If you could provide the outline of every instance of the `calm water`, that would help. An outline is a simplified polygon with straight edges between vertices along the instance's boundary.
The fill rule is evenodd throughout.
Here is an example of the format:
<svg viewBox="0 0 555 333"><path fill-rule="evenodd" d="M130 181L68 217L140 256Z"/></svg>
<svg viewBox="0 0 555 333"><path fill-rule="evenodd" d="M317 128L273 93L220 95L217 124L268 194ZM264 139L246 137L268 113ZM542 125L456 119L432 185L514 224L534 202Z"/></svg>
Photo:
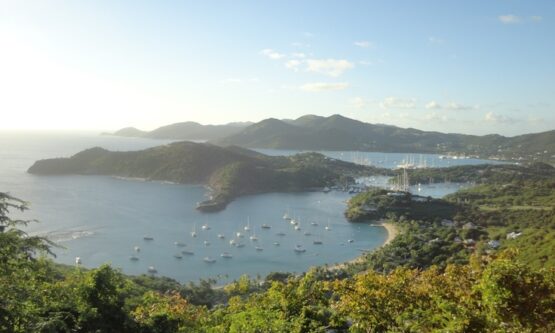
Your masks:
<svg viewBox="0 0 555 333"><path fill-rule="evenodd" d="M339 263L356 257L364 250L370 250L382 244L387 235L385 229L364 224L351 224L344 219L343 214L349 195L342 192L285 194L279 193L242 197L230 204L225 211L204 215L193 208L205 195L204 187L153 182L140 182L101 176L34 176L26 173L27 168L37 159L69 156L83 149L98 146L113 150L130 150L141 149L167 143L160 140L100 136L93 133L66 133L0 133L0 191L6 191L31 203L30 209L21 216L42 221L27 228L30 233L46 235L65 248L55 250L59 262L71 264L78 255L86 267L94 267L104 263L110 263L130 274L146 273L148 266L155 266L160 274L184 281L219 276L221 283L236 278L242 274L263 275L273 271L301 272L314 265ZM421 194L439 196L456 191L459 185L450 184L422 188ZM301 221L301 231L294 230L292 225L281 218L286 210ZM239 230L247 236L239 240L246 245L240 248L230 246L229 242ZM381 159L391 161L405 158L405 154L366 153L379 155ZM177 259L173 256L183 250L194 251L194 255ZM129 260L135 246L140 246L139 261ZM292 249L298 244L303 245L307 252L297 255ZM220 257L221 252L230 252L234 258L226 259ZM385 178L374 178L369 181L376 184L384 183ZM208 256L217 260L210 265L202 260ZM468 163L472 160L448 160L449 163ZM259 242L250 241L248 235L254 232ZM243 231L250 218L251 233ZM340 152L325 152L334 157L341 157ZM196 227L198 237L194 238L189 233ZM145 235L153 237L153 241L143 241ZM262 224L269 224L272 229L261 229ZM201 230L204 224L210 225L211 230ZM323 245L313 245L315 239L321 240ZM185 247L176 247L175 242L184 243ZM441 161L434 154L425 156ZM273 154L292 152L264 151ZM329 223L331 231L323 229ZM217 237L219 233L225 236L223 240ZM344 156L356 156L346 152ZM264 250L257 251L257 246Z"/></svg>

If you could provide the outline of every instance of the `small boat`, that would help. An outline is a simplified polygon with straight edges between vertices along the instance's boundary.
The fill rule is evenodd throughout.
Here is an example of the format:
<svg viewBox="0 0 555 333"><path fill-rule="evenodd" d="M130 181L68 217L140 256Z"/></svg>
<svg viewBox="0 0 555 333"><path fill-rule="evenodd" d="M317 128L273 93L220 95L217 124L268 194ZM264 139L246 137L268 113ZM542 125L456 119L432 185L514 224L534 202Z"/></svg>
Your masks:
<svg viewBox="0 0 555 333"><path fill-rule="evenodd" d="M283 232L279 232L275 234L278 236L283 236L287 235Z"/></svg>
<svg viewBox="0 0 555 333"><path fill-rule="evenodd" d="M314 240L313 243L315 245L320 245L324 243L320 240Z"/></svg>
<svg viewBox="0 0 555 333"><path fill-rule="evenodd" d="M154 238L151 236L145 236L142 238L146 241L152 241Z"/></svg>
<svg viewBox="0 0 555 333"><path fill-rule="evenodd" d="M311 222L311 225L314 226L318 226L318 223L316 222Z"/></svg>
<svg viewBox="0 0 555 333"><path fill-rule="evenodd" d="M147 271L149 271L147 272L153 274L157 273L157 271L154 266L149 266Z"/></svg>
<svg viewBox="0 0 555 333"><path fill-rule="evenodd" d="M209 263L214 263L217 261L214 258L210 257L204 257L203 260L204 262Z"/></svg>
<svg viewBox="0 0 555 333"><path fill-rule="evenodd" d="M313 235L309 232L305 232L304 235L306 236L310 236Z"/></svg>
<svg viewBox="0 0 555 333"><path fill-rule="evenodd" d="M177 241L173 243L175 244L174 245L178 247L184 247L188 246L186 244L182 242Z"/></svg>
<svg viewBox="0 0 555 333"><path fill-rule="evenodd" d="M229 243L231 246L235 246L236 245L236 241L237 240L233 239L229 241Z"/></svg>
<svg viewBox="0 0 555 333"><path fill-rule="evenodd" d="M228 259L233 257L232 254L231 254L228 252L223 252L220 256L223 258L228 258Z"/></svg>
<svg viewBox="0 0 555 333"><path fill-rule="evenodd" d="M247 226L244 227L244 231L249 231L251 230L250 225L250 219L248 216L247 221L248 219Z"/></svg>
<svg viewBox="0 0 555 333"><path fill-rule="evenodd" d="M201 227L203 231L204 230L210 230L211 228L209 225L205 224Z"/></svg>
<svg viewBox="0 0 555 333"><path fill-rule="evenodd" d="M296 245L294 249L295 252L298 253L302 253L306 252L306 249L303 248L302 245Z"/></svg>
<svg viewBox="0 0 555 333"><path fill-rule="evenodd" d="M267 224L262 224L261 227L263 229L271 229L271 226Z"/></svg>
<svg viewBox="0 0 555 333"><path fill-rule="evenodd" d="M280 246L280 243L278 242L274 242L273 245L276 246Z"/></svg>
<svg viewBox="0 0 555 333"><path fill-rule="evenodd" d="M239 243L235 246L238 248L246 247L245 246L245 244L243 243Z"/></svg>
<svg viewBox="0 0 555 333"><path fill-rule="evenodd" d="M325 230L330 231L331 231L330 223L328 219L328 223L325 227Z"/></svg>
<svg viewBox="0 0 555 333"><path fill-rule="evenodd" d="M263 251L263 248L259 246L257 246L255 247L256 251L260 251L258 252Z"/></svg>
<svg viewBox="0 0 555 333"><path fill-rule="evenodd" d="M140 247L139 246L135 246L134 249L135 252L140 252Z"/></svg>
<svg viewBox="0 0 555 333"><path fill-rule="evenodd" d="M137 256L133 255L128 258L132 261L138 261L139 259Z"/></svg>
<svg viewBox="0 0 555 333"><path fill-rule="evenodd" d="M193 237L197 237L196 228L196 223L195 223L192 230L191 235Z"/></svg>
<svg viewBox="0 0 555 333"><path fill-rule="evenodd" d="M210 246L210 242L205 240L204 242L203 242L205 246Z"/></svg>
<svg viewBox="0 0 555 333"><path fill-rule="evenodd" d="M226 237L222 234L218 234L217 236L219 239L223 239Z"/></svg>
<svg viewBox="0 0 555 333"><path fill-rule="evenodd" d="M295 230L300 231L301 229L301 227L297 225L294 227Z"/></svg>
<svg viewBox="0 0 555 333"><path fill-rule="evenodd" d="M76 265L80 265L82 262L80 257L75 257L75 263Z"/></svg>
<svg viewBox="0 0 555 333"><path fill-rule="evenodd" d="M296 220L292 219L290 220L290 224L295 225L297 225L298 222Z"/></svg>
<svg viewBox="0 0 555 333"><path fill-rule="evenodd" d="M180 254L176 254L175 253L174 258L178 259L182 259L184 257Z"/></svg>
<svg viewBox="0 0 555 333"><path fill-rule="evenodd" d="M348 242L348 243L352 243L355 241L353 239L349 239Z"/></svg>
<svg viewBox="0 0 555 333"><path fill-rule="evenodd" d="M238 238L243 238L244 236L241 232L237 232L236 235Z"/></svg>
<svg viewBox="0 0 555 333"><path fill-rule="evenodd" d="M257 239L256 235L253 235L248 238L252 241L258 241L258 237Z"/></svg>
<svg viewBox="0 0 555 333"><path fill-rule="evenodd" d="M180 252L184 255L194 255L194 252L193 251L185 250Z"/></svg>

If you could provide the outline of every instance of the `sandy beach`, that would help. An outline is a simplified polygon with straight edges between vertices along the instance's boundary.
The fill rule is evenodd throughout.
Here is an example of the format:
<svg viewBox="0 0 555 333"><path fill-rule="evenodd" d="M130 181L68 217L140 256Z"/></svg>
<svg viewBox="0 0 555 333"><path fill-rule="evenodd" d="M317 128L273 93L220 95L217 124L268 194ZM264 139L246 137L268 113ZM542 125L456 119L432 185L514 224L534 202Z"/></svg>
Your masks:
<svg viewBox="0 0 555 333"><path fill-rule="evenodd" d="M392 223L386 222L381 222L381 223L373 225L377 227L383 226L387 231L388 235L384 243L379 247L375 249L377 249L385 246L392 242L399 234L399 230L397 226ZM329 266L328 270L335 270L344 268L350 264L355 264L361 262L364 258L364 254L346 262L333 265Z"/></svg>

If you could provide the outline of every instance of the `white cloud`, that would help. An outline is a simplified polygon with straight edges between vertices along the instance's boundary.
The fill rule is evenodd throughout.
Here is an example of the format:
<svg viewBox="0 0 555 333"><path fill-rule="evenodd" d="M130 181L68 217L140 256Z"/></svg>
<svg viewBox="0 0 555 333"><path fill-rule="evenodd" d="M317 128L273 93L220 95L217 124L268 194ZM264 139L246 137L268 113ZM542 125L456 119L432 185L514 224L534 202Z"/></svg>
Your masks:
<svg viewBox="0 0 555 333"><path fill-rule="evenodd" d="M504 124L512 124L517 122L517 120L511 117L494 113L493 112L489 112L485 114L484 119L486 121L491 123Z"/></svg>
<svg viewBox="0 0 555 333"><path fill-rule="evenodd" d="M292 70L296 72L299 70L299 67L302 63L302 61L294 59L293 59L291 60L290 60L285 63L285 67Z"/></svg>
<svg viewBox="0 0 555 333"><path fill-rule="evenodd" d="M431 112L426 114L425 113L424 120L431 122L429 121L436 122L444 123L448 121L448 117L446 115L436 112Z"/></svg>
<svg viewBox="0 0 555 333"><path fill-rule="evenodd" d="M368 105L368 103L364 98L360 97L355 97L349 101L349 103L353 108L358 109L362 109L367 107Z"/></svg>
<svg viewBox="0 0 555 333"><path fill-rule="evenodd" d="M367 41L355 41L353 44L356 46L363 48L368 48L373 46L373 44L371 42Z"/></svg>
<svg viewBox="0 0 555 333"><path fill-rule="evenodd" d="M347 70L354 68L354 64L346 60L328 59L309 59L306 61L307 65L307 72L313 72L318 73L326 75L333 77L337 77L343 74Z"/></svg>
<svg viewBox="0 0 555 333"><path fill-rule="evenodd" d="M414 99L408 99L393 97L387 97L381 102L380 103L380 107L384 109L408 109L415 108L416 106L416 100Z"/></svg>
<svg viewBox="0 0 555 333"><path fill-rule="evenodd" d="M329 91L333 91L342 90L346 89L349 85L348 83L344 82L334 83L330 83L318 82L316 83L308 83L301 86L300 89L304 91L314 92Z"/></svg>
<svg viewBox="0 0 555 333"><path fill-rule="evenodd" d="M456 110L469 110L476 109L479 107L459 104L454 102L448 102L447 104L443 105L435 101L431 101L425 105L426 110L427 109L435 109Z"/></svg>
<svg viewBox="0 0 555 333"><path fill-rule="evenodd" d="M272 49L267 48L260 51L260 55L261 54L273 60L277 60L281 59L285 57L285 55L278 52Z"/></svg>
<svg viewBox="0 0 555 333"><path fill-rule="evenodd" d="M498 16L498 19L501 23L506 24L514 24L519 23L521 22L521 18L518 16L512 14L508 14L506 15L502 15Z"/></svg>

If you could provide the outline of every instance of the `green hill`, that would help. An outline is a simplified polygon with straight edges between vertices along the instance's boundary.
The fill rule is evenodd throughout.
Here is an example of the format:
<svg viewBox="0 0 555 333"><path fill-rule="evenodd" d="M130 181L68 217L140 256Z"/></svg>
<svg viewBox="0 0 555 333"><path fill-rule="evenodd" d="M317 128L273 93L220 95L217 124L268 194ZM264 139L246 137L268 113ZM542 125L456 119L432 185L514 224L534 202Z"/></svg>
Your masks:
<svg viewBox="0 0 555 333"><path fill-rule="evenodd" d="M352 181L349 175L377 173L386 171L328 158L323 155L315 153L307 153L286 157L281 156L271 157L242 148L233 146L225 148L209 144L186 142L178 142L139 151L113 152L97 147L82 151L69 158L56 158L37 161L29 168L28 173L43 175L71 174L92 175L110 175L189 184L205 184L210 186L212 191L210 200L200 205L199 209L210 211L222 209L235 197L248 194L276 191L300 191L329 186L342 182Z"/></svg>
<svg viewBox="0 0 555 333"><path fill-rule="evenodd" d="M252 125L235 134L214 140L216 144L227 145L232 144L252 148L266 148L312 150L349 150L418 153L462 154L487 158L551 162L555 162L555 130L547 132L510 137L506 137L499 135L491 135L481 136L423 131L411 128L403 128L387 125L366 123L338 115L327 117L307 115L294 120L279 120L271 118Z"/></svg>
<svg viewBox="0 0 555 333"><path fill-rule="evenodd" d="M214 140L237 133L252 123L231 123L223 125L204 125L194 122L181 122L160 127L151 131L142 131L132 127L127 127L112 133L112 135L130 137L143 137L157 139L188 140Z"/></svg>

